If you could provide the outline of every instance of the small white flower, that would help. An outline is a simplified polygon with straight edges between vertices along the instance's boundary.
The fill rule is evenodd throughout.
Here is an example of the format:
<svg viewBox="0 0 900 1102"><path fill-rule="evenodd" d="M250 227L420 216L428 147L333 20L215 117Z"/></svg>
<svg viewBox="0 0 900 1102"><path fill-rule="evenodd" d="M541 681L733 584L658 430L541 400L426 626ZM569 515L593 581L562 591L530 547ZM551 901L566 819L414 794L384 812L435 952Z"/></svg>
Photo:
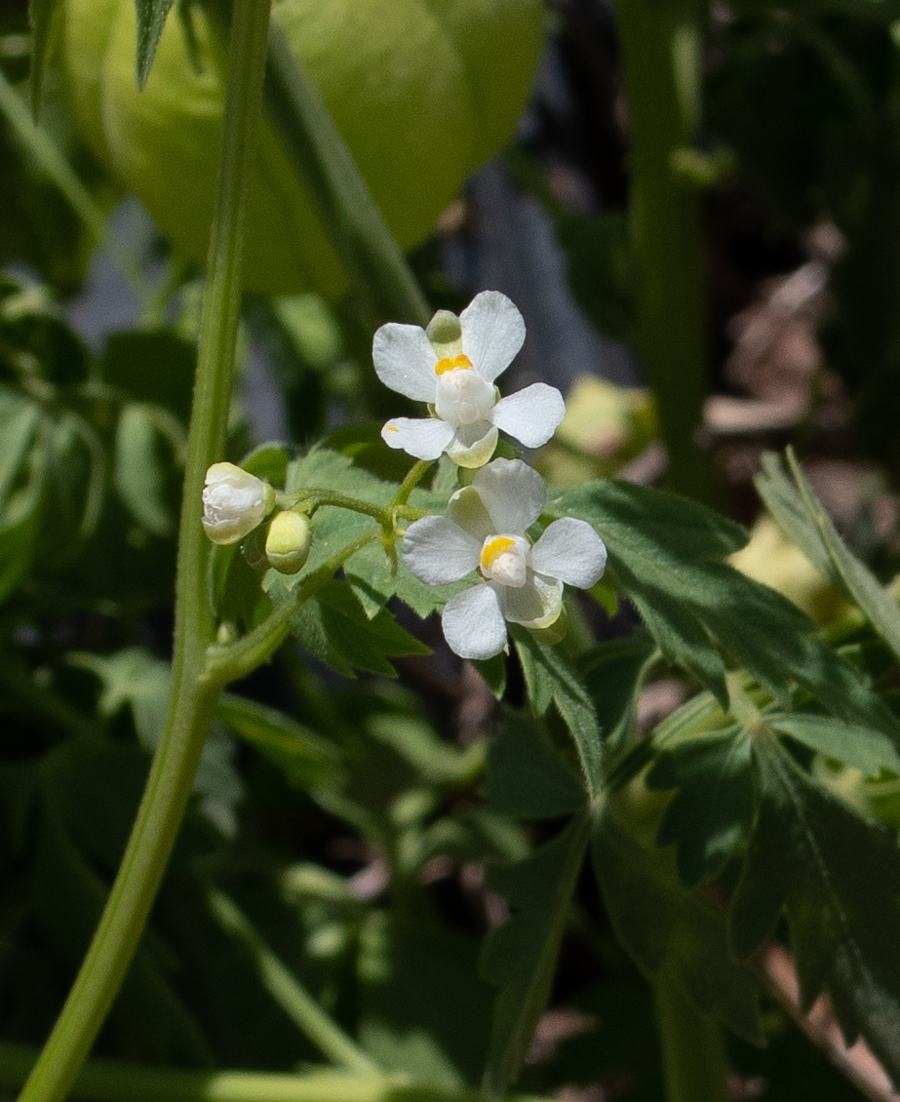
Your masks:
<svg viewBox="0 0 900 1102"><path fill-rule="evenodd" d="M214 463L208 470L202 495L203 507L202 525L209 539L214 543L223 545L237 543L259 525L275 506L275 494L271 485L237 466L227 462Z"/></svg>
<svg viewBox="0 0 900 1102"><path fill-rule="evenodd" d="M451 649L463 658L486 659L498 654L506 645L506 620L535 630L553 625L561 613L564 584L590 589L603 574L608 553L603 542L589 523L572 517L552 521L533 545L526 533L543 511L547 493L541 476L521 460L496 459L480 470L469 487L461 488L451 497L445 516L428 516L412 523L405 532L401 552L411 572L430 586L455 582L476 570L479 583L449 599L442 617L444 635Z"/></svg>
<svg viewBox="0 0 900 1102"><path fill-rule="evenodd" d="M506 296L493 290L479 293L458 318L448 311L438 311L426 330L417 326L392 323L383 326L374 334L373 355L376 372L385 385L412 399L429 403L431 419L394 418L382 428L382 437L391 448L404 450L421 460L437 459L443 452L463 467L480 467L492 456L500 429L527 447L539 447L550 439L566 412L561 392L545 383L536 383L508 397L500 398L493 381L509 366L524 342L525 328L520 312Z"/></svg>

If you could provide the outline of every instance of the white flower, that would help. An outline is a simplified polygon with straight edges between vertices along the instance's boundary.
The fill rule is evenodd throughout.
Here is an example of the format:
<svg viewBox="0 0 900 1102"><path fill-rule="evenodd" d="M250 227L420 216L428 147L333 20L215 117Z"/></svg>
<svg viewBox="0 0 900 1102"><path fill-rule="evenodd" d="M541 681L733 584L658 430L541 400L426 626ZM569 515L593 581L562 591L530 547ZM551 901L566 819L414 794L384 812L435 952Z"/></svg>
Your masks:
<svg viewBox="0 0 900 1102"><path fill-rule="evenodd" d="M401 552L411 572L430 586L455 582L476 570L479 583L449 599L442 617L444 635L451 649L463 658L484 659L497 655L506 645L506 620L537 630L551 626L561 614L564 583L590 589L604 573L607 555L604 543L589 523L570 517L551 522L533 545L526 533L543 511L547 491L540 475L521 460L496 459L476 473L471 486L460 489L450 498L446 516L428 516L412 523L405 532Z"/></svg>
<svg viewBox="0 0 900 1102"><path fill-rule="evenodd" d="M480 467L492 456L500 429L532 449L548 442L565 414L565 403L558 389L539 382L505 398L500 398L493 381L508 367L524 342L525 328L520 312L506 296L493 290L478 294L458 318L448 311L438 311L426 330L417 326L392 323L382 326L374 336L373 355L376 372L385 385L413 399L429 403L432 418L394 418L382 428L382 437L391 448L404 450L421 460L437 459L443 452L463 467Z"/></svg>
<svg viewBox="0 0 900 1102"><path fill-rule="evenodd" d="M203 508L202 525L211 542L222 545L236 543L257 527L274 508L275 496L273 488L267 483L237 466L226 461L214 464L208 469L202 494Z"/></svg>

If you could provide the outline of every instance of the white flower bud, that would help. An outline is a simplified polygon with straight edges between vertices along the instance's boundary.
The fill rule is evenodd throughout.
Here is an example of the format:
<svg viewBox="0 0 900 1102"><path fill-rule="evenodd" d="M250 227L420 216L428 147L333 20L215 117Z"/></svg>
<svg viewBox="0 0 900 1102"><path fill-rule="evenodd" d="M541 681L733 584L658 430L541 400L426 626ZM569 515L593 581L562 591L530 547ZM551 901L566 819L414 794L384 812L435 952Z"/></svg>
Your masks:
<svg viewBox="0 0 900 1102"><path fill-rule="evenodd" d="M295 574L302 568L308 558L311 541L310 523L306 515L291 511L284 511L277 514L270 523L266 541L266 556L271 566L276 570L284 574Z"/></svg>
<svg viewBox="0 0 900 1102"><path fill-rule="evenodd" d="M202 498L203 508L202 524L207 535L212 542L223 545L236 543L256 528L274 508L275 496L273 488L266 482L229 462L221 462L212 465L207 472Z"/></svg>

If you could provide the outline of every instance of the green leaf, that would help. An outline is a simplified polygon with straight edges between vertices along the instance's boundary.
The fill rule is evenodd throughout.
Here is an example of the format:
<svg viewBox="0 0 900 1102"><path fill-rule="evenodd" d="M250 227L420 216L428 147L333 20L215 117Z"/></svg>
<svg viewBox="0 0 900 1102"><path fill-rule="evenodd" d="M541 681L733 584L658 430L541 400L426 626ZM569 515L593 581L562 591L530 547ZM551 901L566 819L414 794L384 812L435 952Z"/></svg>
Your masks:
<svg viewBox="0 0 900 1102"><path fill-rule="evenodd" d="M135 0L137 15L137 37L136 70L137 85L141 90L145 85L154 61L156 50L169 12L173 4L173 0Z"/></svg>
<svg viewBox="0 0 900 1102"><path fill-rule="evenodd" d="M0 388L0 512L30 449L40 418L40 412L37 404L4 388Z"/></svg>
<svg viewBox="0 0 900 1102"><path fill-rule="evenodd" d="M784 474L779 458L771 454L763 457L763 473L756 480L757 489L785 535L799 546L822 574L826 577L859 607L896 656L900 659L900 609L895 596L884 588L861 561L847 548L811 487L793 453L789 451L787 459L793 482Z"/></svg>
<svg viewBox="0 0 900 1102"><path fill-rule="evenodd" d="M520 862L509 865L489 865L486 870L487 887L506 898L513 913L508 921L490 932L485 942L481 965L482 974L488 981L501 986L495 1004L489 1057L484 1079L484 1087L491 1098L499 1098L516 1079L548 998L571 901L589 837L589 820L586 813L574 817L563 832Z"/></svg>
<svg viewBox="0 0 900 1102"><path fill-rule="evenodd" d="M804 713L796 713L789 715L766 715L766 724L779 733L788 735L803 744L828 756L860 770L868 776L875 776L885 769L900 775L900 755L894 743L884 734L876 730L846 723L831 717Z"/></svg>
<svg viewBox="0 0 900 1102"><path fill-rule="evenodd" d="M486 797L491 810L522 818L551 818L573 814L585 804L586 794L582 784L553 746L540 722L509 714L502 730L490 743L487 756Z"/></svg>
<svg viewBox="0 0 900 1102"><path fill-rule="evenodd" d="M392 657L429 654L430 650L397 624L391 615L384 611L369 619L351 587L345 581L332 581L321 588L316 596L299 607L291 617L291 629L304 647L317 658L337 672L350 677L358 670L396 677L396 672L388 660Z"/></svg>
<svg viewBox="0 0 900 1102"><path fill-rule="evenodd" d="M114 482L119 496L136 520L155 536L166 536L173 528L173 522L164 493L165 482L161 459L156 422L150 407L142 403L129 403L122 409L116 430Z"/></svg>
<svg viewBox="0 0 900 1102"><path fill-rule="evenodd" d="M724 706L728 704L723 674L723 657L738 661L752 676L788 706L795 683L808 690L836 714L871 726L874 716L883 727L896 728L894 720L860 674L814 633L811 621L784 597L714 558L738 550L747 539L742 529L698 504L664 492L609 480L587 484L555 495L550 505L554 515L576 514L594 525L606 542L612 571L645 617L647 625L668 659L696 674Z"/></svg>
<svg viewBox="0 0 900 1102"><path fill-rule="evenodd" d="M303 789L308 789L329 781L333 776L338 759L337 751L332 744L278 710L227 692L220 697L216 713L217 719L283 772L289 783Z"/></svg>
<svg viewBox="0 0 900 1102"><path fill-rule="evenodd" d="M530 631L517 625L509 625L521 662L529 697L534 714L541 715L554 703L572 735L590 795L595 793L600 782L602 751L601 734L592 702L585 689L558 649L539 642Z"/></svg>
<svg viewBox="0 0 900 1102"><path fill-rule="evenodd" d="M357 1014L359 1039L385 1072L403 1072L418 1082L456 1090L476 1078L483 1067L489 1033L492 989L477 975L477 943L454 932L375 910L369 914L361 932L358 970Z"/></svg>
<svg viewBox="0 0 900 1102"><path fill-rule="evenodd" d="M637 715L637 699L641 688L644 671L652 656L653 644L646 634L639 633L631 639L600 643L579 659L579 672L595 708L599 725L604 737L604 745L611 748L629 743L636 729Z"/></svg>
<svg viewBox="0 0 900 1102"><path fill-rule="evenodd" d="M752 778L750 765L751 741L746 733L735 728L730 731L689 739L673 749L660 752L646 779L649 789L678 789L665 808L656 837L659 847L675 843L677 866L681 883L688 888L718 874L731 856L737 844L749 834L754 812Z"/></svg>
<svg viewBox="0 0 900 1102"><path fill-rule="evenodd" d="M639 802L631 808L632 789L616 799L614 813L608 804L593 831L593 859L595 871L617 938L647 976L665 973L704 1012L716 1014L733 1030L757 1045L762 1041L756 984L751 969L734 961L728 947L725 918L697 889L687 890L681 886L671 853L658 849L652 840L659 804L658 796L646 809ZM623 805L628 808L627 821L637 815L643 827L640 838L619 819ZM642 821L649 814L649 824Z"/></svg>
<svg viewBox="0 0 900 1102"><path fill-rule="evenodd" d="M774 736L761 731L754 740L753 755L760 810L732 904L731 943L741 958L751 955L772 933L783 909L799 976L802 1008L807 1011L821 992L827 992L848 1046L862 1034L897 1086L900 1081L900 944L895 932L900 926L900 857L896 833L865 821L815 783L799 767Z"/></svg>
<svg viewBox="0 0 900 1102"><path fill-rule="evenodd" d="M31 73L31 100L33 117L36 121L39 115L44 73L60 26L63 7L62 0L29 0L29 20L32 36Z"/></svg>

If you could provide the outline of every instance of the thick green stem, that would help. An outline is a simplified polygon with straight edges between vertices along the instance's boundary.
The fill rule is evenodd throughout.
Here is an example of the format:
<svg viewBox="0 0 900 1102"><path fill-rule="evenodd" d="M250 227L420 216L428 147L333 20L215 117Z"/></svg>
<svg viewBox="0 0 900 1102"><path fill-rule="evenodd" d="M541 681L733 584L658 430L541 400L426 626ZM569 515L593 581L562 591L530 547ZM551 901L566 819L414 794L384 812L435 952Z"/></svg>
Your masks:
<svg viewBox="0 0 900 1102"><path fill-rule="evenodd" d="M707 384L705 263L701 235L699 194L694 184L678 178L672 167L675 152L692 144L699 119L701 47L700 7L696 0L617 0L616 8L629 117L631 184L630 233L638 272L638 348L647 381L656 393L669 464L669 483L674 490L708 501L714 496L713 469L696 442Z"/></svg>
<svg viewBox="0 0 900 1102"><path fill-rule="evenodd" d="M721 1027L715 1019L701 1014L679 988L663 975L653 979L654 1000L661 1043L666 1099L672 1102L729 1102L728 1072Z"/></svg>
<svg viewBox="0 0 900 1102"><path fill-rule="evenodd" d="M208 546L201 527L201 492L207 467L222 454L226 426L239 310L243 223L264 75L270 0L236 0L230 51L220 169L209 257L209 282L202 329L188 449L178 557L175 642L172 689L166 725L123 861L99 926L65 1006L22 1093L21 1102L57 1102L68 1092L122 983L144 927L189 798L199 758L222 682L207 677L203 661L214 630L205 592Z"/></svg>

